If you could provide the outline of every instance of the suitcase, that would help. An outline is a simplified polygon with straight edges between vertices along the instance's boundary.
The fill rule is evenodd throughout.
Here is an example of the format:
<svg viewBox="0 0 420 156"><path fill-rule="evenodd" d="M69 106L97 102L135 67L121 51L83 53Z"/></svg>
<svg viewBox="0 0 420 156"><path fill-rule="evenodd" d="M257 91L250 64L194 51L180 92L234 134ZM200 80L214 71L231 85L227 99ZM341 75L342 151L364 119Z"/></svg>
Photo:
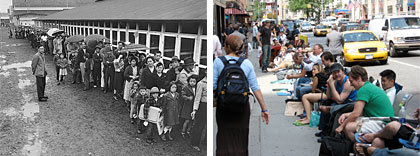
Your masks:
<svg viewBox="0 0 420 156"><path fill-rule="evenodd" d="M148 117L147 121L153 123L158 123L161 119L160 117L161 109L156 107L151 106L149 109ZM140 108L139 117L139 119L144 120L145 120L144 117L144 104L142 104Z"/></svg>

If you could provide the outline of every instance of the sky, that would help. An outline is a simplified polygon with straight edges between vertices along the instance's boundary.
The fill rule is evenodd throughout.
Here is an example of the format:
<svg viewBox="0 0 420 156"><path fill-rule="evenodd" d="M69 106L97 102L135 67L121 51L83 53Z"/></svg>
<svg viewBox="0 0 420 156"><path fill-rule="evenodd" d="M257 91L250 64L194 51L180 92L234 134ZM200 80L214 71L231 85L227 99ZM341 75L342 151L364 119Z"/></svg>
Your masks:
<svg viewBox="0 0 420 156"><path fill-rule="evenodd" d="M12 0L0 0L0 13L7 13L7 10L11 4Z"/></svg>

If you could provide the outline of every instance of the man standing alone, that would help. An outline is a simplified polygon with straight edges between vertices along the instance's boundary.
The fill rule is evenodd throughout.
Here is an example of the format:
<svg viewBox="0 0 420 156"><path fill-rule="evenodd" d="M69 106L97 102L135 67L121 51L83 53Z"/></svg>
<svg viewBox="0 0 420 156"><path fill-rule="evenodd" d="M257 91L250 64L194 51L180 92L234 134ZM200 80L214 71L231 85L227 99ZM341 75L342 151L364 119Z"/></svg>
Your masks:
<svg viewBox="0 0 420 156"><path fill-rule="evenodd" d="M46 78L45 78L47 74L45 65L44 48L45 47L41 46L38 48L38 52L33 56L31 67L32 67L33 76L34 74L36 77L36 81L37 89L38 99L40 102L44 102L47 101L48 97L44 95L46 82Z"/></svg>
<svg viewBox="0 0 420 156"><path fill-rule="evenodd" d="M264 26L258 33L257 36L257 40L259 44L262 48L263 53L262 58L262 72L266 73L267 72L267 68L269 64L269 60L271 55L271 48L270 41L271 35L270 22L266 22L265 21Z"/></svg>
<svg viewBox="0 0 420 156"><path fill-rule="evenodd" d="M337 26L333 25L332 31L327 36L327 41L326 45L330 48L329 49L333 55L335 60L338 61L340 61L336 59L338 58L336 57L341 56L337 59L340 59L343 52L344 40L344 39L341 33L337 31Z"/></svg>

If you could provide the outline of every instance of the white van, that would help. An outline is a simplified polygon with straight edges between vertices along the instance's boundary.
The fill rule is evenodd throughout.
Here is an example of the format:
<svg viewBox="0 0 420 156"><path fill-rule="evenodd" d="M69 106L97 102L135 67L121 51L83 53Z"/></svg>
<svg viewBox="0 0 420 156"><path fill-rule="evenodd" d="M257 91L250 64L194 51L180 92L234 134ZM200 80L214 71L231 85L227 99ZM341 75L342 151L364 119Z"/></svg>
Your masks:
<svg viewBox="0 0 420 156"><path fill-rule="evenodd" d="M370 21L368 29L376 34L386 44L389 51L389 55L393 57L402 54L407 54L409 50L420 50L420 18L415 16L391 16L378 19L374 19Z"/></svg>

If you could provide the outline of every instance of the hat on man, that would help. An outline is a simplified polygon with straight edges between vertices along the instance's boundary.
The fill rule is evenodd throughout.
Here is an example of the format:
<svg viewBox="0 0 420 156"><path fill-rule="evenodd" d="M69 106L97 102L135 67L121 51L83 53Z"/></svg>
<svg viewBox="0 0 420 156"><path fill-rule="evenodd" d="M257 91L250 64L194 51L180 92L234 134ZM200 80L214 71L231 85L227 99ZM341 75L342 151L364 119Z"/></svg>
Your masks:
<svg viewBox="0 0 420 156"><path fill-rule="evenodd" d="M150 91L150 94L155 93L160 93L159 89L156 87L152 87Z"/></svg>
<svg viewBox="0 0 420 156"><path fill-rule="evenodd" d="M96 46L95 46L94 50L98 49L102 49L102 47L98 45Z"/></svg>
<svg viewBox="0 0 420 156"><path fill-rule="evenodd" d="M147 89L146 86L141 85L139 88L140 89Z"/></svg>
<svg viewBox="0 0 420 156"><path fill-rule="evenodd" d="M175 61L179 62L180 60L177 56L173 56L170 62L171 63L175 62Z"/></svg>
<svg viewBox="0 0 420 156"><path fill-rule="evenodd" d="M104 39L104 42L102 43L106 44L110 44L110 40L108 39Z"/></svg>
<svg viewBox="0 0 420 156"><path fill-rule="evenodd" d="M194 60L190 57L188 57L183 60L184 61L183 65L194 65L195 64Z"/></svg>
<svg viewBox="0 0 420 156"><path fill-rule="evenodd" d="M343 66L342 65L338 63L334 63L331 67L331 72L338 71L338 70L342 70L343 72Z"/></svg>

